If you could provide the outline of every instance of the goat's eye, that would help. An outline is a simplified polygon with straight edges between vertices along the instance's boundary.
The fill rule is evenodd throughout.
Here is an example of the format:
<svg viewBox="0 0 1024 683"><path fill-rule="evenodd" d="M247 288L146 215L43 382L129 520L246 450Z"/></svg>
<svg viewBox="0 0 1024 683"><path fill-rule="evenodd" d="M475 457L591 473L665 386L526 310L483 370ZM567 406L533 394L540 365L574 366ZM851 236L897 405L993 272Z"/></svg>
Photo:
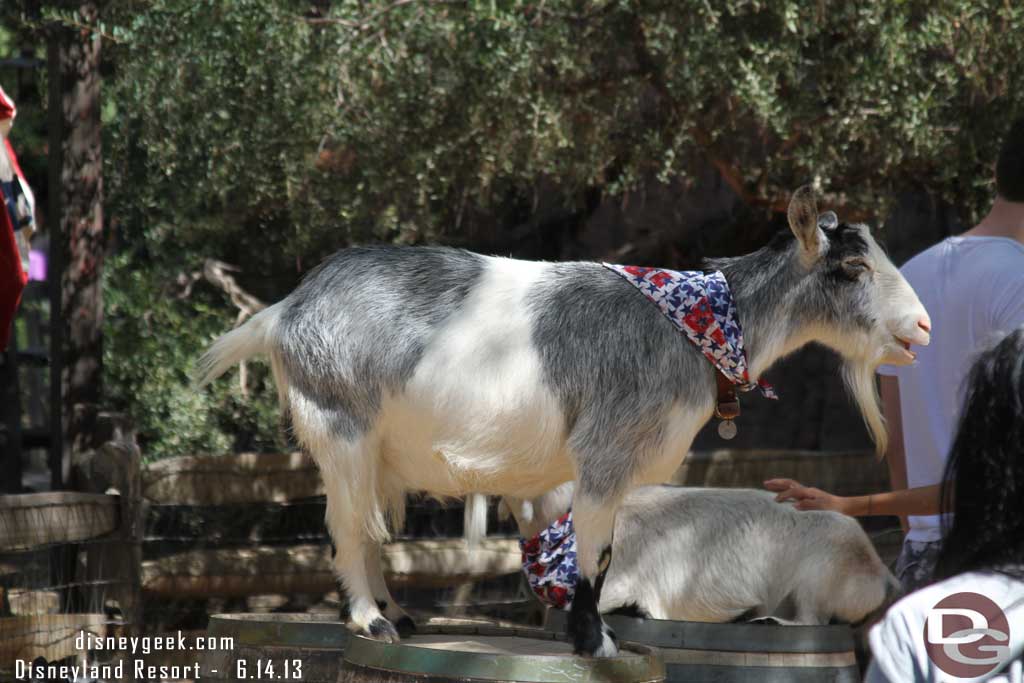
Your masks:
<svg viewBox="0 0 1024 683"><path fill-rule="evenodd" d="M866 259L859 257L851 257L843 260L842 265L844 269L851 274L857 275L871 270L871 266Z"/></svg>

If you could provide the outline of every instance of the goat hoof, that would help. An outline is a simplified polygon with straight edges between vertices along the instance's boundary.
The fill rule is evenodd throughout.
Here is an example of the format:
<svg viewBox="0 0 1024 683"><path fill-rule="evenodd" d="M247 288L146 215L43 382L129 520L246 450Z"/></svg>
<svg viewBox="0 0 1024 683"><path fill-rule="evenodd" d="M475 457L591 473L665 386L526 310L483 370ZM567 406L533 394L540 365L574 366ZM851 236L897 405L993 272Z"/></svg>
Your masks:
<svg viewBox="0 0 1024 683"><path fill-rule="evenodd" d="M619 654L617 637L612 629L606 625L602 625L602 633L601 631L602 641L600 647L592 653L594 657L605 658L615 657Z"/></svg>
<svg viewBox="0 0 1024 683"><path fill-rule="evenodd" d="M574 646L574 654L596 657L614 657L618 655L617 637L612 629L599 620L584 619L584 624L577 624L573 632Z"/></svg>
<svg viewBox="0 0 1024 683"><path fill-rule="evenodd" d="M617 637L612 629L606 625L602 624L600 632L600 639L596 648L590 651L578 652L578 654L583 654L598 658L608 658L615 657L619 654Z"/></svg>
<svg viewBox="0 0 1024 683"><path fill-rule="evenodd" d="M388 643L398 643L400 639L399 634L395 627L390 621L383 617L376 617L364 631L364 634L373 639Z"/></svg>
<svg viewBox="0 0 1024 683"><path fill-rule="evenodd" d="M415 623L408 615L404 615L396 622L397 631L402 638L407 638L413 635L418 630Z"/></svg>

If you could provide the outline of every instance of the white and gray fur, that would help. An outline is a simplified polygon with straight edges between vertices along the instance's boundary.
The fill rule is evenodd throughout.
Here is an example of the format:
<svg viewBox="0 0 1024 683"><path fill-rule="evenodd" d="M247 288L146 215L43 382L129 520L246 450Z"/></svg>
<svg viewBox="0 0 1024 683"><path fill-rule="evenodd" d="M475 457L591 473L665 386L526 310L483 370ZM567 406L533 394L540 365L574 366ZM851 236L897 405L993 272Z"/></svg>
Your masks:
<svg viewBox="0 0 1024 683"><path fill-rule="evenodd" d="M582 577L569 621L577 651L605 656L617 652L613 635L600 619L596 607L618 504L633 486L663 482L677 469L698 430L712 415L717 391L713 367L633 285L596 263L544 263L483 256L445 247L365 247L342 250L318 267L289 296L218 339L198 363L199 384L210 382L237 362L259 353L269 357L283 406L289 411L296 436L317 462L327 490L327 523L337 548L335 567L346 588L354 627L380 639L396 640L395 622L412 623L388 593L379 566L379 544L388 538L388 523L400 523L407 491L426 491L437 496L463 496L473 492L532 499L568 480L578 482L573 505ZM815 339L835 349L846 359L850 387L879 444L885 440L871 373L880 362L911 363L907 343L927 344L927 316L915 294L863 226L843 224L826 231L819 228L813 195L800 189L791 201L789 233L755 253L713 263L728 279L740 314L752 381L780 357Z"/></svg>
<svg viewBox="0 0 1024 683"><path fill-rule="evenodd" d="M776 503L772 493L757 490L647 486L635 489L622 500L615 522L612 558L601 593L599 609L602 614L621 610L651 618L718 623L772 617L784 623L814 625L836 622L857 623L896 599L900 584L882 562L866 534L855 520L835 512L818 511L802 512L787 504ZM534 500L503 498L501 506L514 516L524 538L533 537L565 512L572 503L573 483L567 483Z"/></svg>

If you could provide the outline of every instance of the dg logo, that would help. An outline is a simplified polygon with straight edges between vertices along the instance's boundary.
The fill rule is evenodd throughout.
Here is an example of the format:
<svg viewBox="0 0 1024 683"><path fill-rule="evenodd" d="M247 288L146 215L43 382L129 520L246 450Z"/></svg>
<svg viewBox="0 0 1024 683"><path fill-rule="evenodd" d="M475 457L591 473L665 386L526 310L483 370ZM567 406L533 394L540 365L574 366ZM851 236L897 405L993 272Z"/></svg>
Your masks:
<svg viewBox="0 0 1024 683"><path fill-rule="evenodd" d="M940 600L930 611L925 622L924 639L927 653L932 662L945 673L960 678L971 678L985 675L995 670L1009 659L1010 628L1005 614L999 606L987 597L974 592L958 592Z"/></svg>

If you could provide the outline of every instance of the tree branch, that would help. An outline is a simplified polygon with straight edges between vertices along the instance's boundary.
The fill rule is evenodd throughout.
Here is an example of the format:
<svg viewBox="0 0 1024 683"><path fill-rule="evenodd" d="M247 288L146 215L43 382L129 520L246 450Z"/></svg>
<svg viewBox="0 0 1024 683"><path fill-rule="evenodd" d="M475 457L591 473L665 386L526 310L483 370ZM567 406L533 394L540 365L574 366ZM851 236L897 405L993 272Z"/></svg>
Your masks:
<svg viewBox="0 0 1024 683"><path fill-rule="evenodd" d="M634 58L641 74L652 87L662 101L664 108L669 114L663 124L667 128L679 125L683 118L682 108L669 89L663 70L648 48L644 28L640 18L632 13ZM715 150L711 135L698 124L694 124L687 129L692 139L700 150L721 175L724 181L746 205L754 207L765 207L774 212L785 212L787 207L785 199L774 200L763 198L748 189L743 180L743 174L735 165L720 157Z"/></svg>
<svg viewBox="0 0 1024 683"><path fill-rule="evenodd" d="M331 17L301 17L300 19L311 25L319 25L330 24L342 26L360 31L364 31L370 28L375 20L403 6L418 3L441 5L465 4L465 0L397 0L397 1L371 14L364 19L360 21Z"/></svg>
<svg viewBox="0 0 1024 683"><path fill-rule="evenodd" d="M238 267L213 259L206 259L201 272L194 272L187 276L183 274L178 278L178 282L185 285L182 293L179 298L188 297L195 282L202 278L227 293L232 302L239 310L235 324L236 329L248 318L265 309L266 304L240 287L231 273L241 271ZM248 396L247 383L247 370L245 361L241 361L239 369L240 390L243 396Z"/></svg>
<svg viewBox="0 0 1024 683"><path fill-rule="evenodd" d="M236 325L241 324L245 318L252 316L266 308L266 304L240 287L230 273L239 272L241 268L213 259L205 259L202 274L204 279L221 289L228 294L232 302L244 316L240 318Z"/></svg>

